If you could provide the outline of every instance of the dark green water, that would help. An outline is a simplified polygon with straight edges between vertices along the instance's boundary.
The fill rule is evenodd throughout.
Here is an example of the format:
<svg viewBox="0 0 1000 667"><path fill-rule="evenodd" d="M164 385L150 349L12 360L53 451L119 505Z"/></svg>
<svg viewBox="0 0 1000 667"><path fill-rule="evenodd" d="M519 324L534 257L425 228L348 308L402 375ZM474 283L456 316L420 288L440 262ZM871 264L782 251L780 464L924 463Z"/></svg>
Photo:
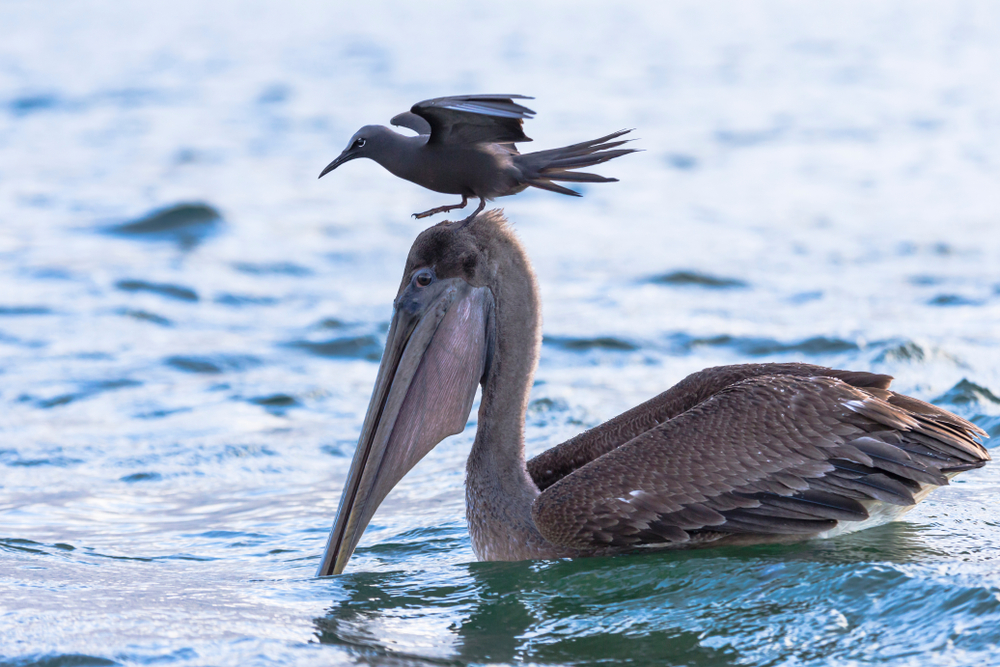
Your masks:
<svg viewBox="0 0 1000 667"><path fill-rule="evenodd" d="M317 624L320 641L340 645L373 662L402 656L460 663L759 665L883 663L900 664L971 664L979 659L990 665L998 639L1000 602L995 585L996 564L974 557L981 544L968 553L947 554L939 539L932 547L912 525L895 524L836 541L777 548L727 549L690 553L542 563L480 563L414 573L350 574L337 581L338 601ZM961 539L944 539L960 550Z"/></svg>

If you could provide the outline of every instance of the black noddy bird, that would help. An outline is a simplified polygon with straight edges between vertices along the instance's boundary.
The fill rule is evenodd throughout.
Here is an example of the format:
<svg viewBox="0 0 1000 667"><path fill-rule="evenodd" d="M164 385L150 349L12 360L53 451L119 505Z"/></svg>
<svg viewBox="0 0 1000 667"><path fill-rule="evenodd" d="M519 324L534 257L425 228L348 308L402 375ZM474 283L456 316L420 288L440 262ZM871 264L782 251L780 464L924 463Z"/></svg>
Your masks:
<svg viewBox="0 0 1000 667"><path fill-rule="evenodd" d="M346 149L321 172L320 178L347 161L363 157L372 159L395 175L437 192L462 196L462 203L438 207L413 215L417 219L466 207L469 197L479 197L479 206L466 222L483 210L487 200L518 193L530 186L572 196L582 196L577 192L554 182L614 182L618 179L573 170L599 164L637 150L620 147L628 140L615 140L632 130L621 130L597 139L564 147L521 155L514 142L532 141L523 132L523 121L536 113L517 103L514 99L534 99L521 95L494 94L443 97L422 101L392 119L391 124L416 131L418 136L405 136L379 124L362 127L351 139Z"/></svg>

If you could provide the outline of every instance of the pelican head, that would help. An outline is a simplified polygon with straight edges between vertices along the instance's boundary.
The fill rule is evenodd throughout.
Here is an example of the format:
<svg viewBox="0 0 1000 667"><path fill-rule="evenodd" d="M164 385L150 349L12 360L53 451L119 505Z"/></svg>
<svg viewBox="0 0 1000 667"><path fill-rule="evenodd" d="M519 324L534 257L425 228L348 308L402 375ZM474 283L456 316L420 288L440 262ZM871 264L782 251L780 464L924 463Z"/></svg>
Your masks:
<svg viewBox="0 0 1000 667"><path fill-rule="evenodd" d="M478 386L489 373L493 346L494 297L489 284L489 268L483 250L476 245L475 223L464 226L446 222L424 231L412 245L394 305L394 313L374 388L329 541L317 575L341 574L379 504L400 479L424 456L445 437L461 432L465 427ZM479 218L492 218L492 212Z"/></svg>

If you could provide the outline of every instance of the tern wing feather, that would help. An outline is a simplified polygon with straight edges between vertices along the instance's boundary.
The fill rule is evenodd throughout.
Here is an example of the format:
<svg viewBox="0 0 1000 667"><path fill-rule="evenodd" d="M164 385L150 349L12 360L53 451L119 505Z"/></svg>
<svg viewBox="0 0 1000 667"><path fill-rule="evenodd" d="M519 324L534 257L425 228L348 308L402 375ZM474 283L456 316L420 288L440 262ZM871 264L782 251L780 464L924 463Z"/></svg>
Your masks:
<svg viewBox="0 0 1000 667"><path fill-rule="evenodd" d="M523 120L531 118L535 112L515 102L514 99L534 99L523 95L466 95L435 98L417 103L410 109L411 113L423 118L430 126L430 138L429 143L455 145L485 143L507 143L531 141L523 132Z"/></svg>
<svg viewBox="0 0 1000 667"><path fill-rule="evenodd" d="M400 127L405 127L412 130L420 135L431 135L431 126L426 119L410 111L406 111L396 115L391 119L390 123L395 126Z"/></svg>

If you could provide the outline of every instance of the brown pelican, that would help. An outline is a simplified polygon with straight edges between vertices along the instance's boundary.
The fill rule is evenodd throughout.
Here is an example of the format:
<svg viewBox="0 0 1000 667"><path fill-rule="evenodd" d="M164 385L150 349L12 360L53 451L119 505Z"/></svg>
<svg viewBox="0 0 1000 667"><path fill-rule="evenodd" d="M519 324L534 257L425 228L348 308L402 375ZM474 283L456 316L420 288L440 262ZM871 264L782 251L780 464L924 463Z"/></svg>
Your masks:
<svg viewBox="0 0 1000 667"><path fill-rule="evenodd" d="M960 471L981 467L991 458L978 439L986 434L970 422L930 404L887 390L892 377L795 363L724 366L697 372L662 394L525 462L524 452L525 414L540 347L540 302L533 272L525 252L499 212L493 210L462 223L443 223L421 232L409 252L381 365L319 575L341 573L378 505L405 473L441 440L464 429L479 384L482 388L477 433L468 459L466 486L467 517L474 551L480 560L512 560L600 555L639 550L782 542L837 535L893 520Z"/></svg>

